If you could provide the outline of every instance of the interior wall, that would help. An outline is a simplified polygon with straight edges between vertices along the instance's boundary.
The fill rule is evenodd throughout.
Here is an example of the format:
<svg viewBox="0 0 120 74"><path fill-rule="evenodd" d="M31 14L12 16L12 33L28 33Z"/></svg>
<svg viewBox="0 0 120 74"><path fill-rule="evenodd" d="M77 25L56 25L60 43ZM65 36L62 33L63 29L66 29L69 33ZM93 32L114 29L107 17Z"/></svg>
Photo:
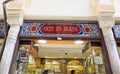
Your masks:
<svg viewBox="0 0 120 74"><path fill-rule="evenodd" d="M54 21L54 17L56 19L63 19L63 20L65 19L72 20L72 18L78 20L82 20L83 18L83 21L85 17L86 18L89 20L94 19L92 20L97 20L96 16L90 5L91 0L31 0L30 6L29 6L27 11L25 13L25 19L38 20L36 19L40 20L43 19L43 20L47 19L45 20L53 19ZM115 20L120 20L120 0L113 0L113 1L115 8L115 12L114 17L115 15ZM2 3L6 0L0 0L0 19L3 19L3 10Z"/></svg>

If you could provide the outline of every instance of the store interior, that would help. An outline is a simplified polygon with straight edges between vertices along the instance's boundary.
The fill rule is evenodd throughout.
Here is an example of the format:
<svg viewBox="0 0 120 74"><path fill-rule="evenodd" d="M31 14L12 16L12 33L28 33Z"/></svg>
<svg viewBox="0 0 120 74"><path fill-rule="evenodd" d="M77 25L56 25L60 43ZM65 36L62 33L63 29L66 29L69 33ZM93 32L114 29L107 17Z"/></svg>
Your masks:
<svg viewBox="0 0 120 74"><path fill-rule="evenodd" d="M2 53L2 49L3 43L3 39L0 39L0 56Z"/></svg>
<svg viewBox="0 0 120 74"><path fill-rule="evenodd" d="M99 42L93 42L85 40L84 41L80 40L63 40L59 38L60 39L52 40L43 40L45 39L35 40L27 41L21 40L18 48L18 52L16 60L16 64L14 68L14 74L43 74L46 72L48 72L48 74L71 74L71 71L74 70L75 74L106 74L104 63L104 61L102 53L101 43Z"/></svg>

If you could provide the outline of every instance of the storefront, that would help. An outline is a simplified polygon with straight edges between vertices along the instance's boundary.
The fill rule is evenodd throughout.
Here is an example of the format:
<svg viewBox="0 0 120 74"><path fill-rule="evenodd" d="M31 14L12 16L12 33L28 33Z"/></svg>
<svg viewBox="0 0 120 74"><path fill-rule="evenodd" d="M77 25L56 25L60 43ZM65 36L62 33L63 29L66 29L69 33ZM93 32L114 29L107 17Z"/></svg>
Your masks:
<svg viewBox="0 0 120 74"><path fill-rule="evenodd" d="M59 74L69 74L70 72L74 72L77 74L99 74L97 73L104 74L120 74L120 61L118 51L120 44L119 35L119 23L115 25L115 21L120 21L119 10L120 5L119 4L120 0L105 0L107 1L101 0L76 0L78 1L70 0L58 0L60 1L52 0L44 0L46 1L39 0L31 0L31 4L28 0L16 0L12 1L8 0L11 1L6 4L6 10L3 11L7 13L6 14L7 19L5 19L6 23L9 24L8 34L5 34L5 40L3 40L7 43L2 43L4 48L4 52L3 52L1 61L0 70L0 74L14 74L18 73L27 74L41 74L45 72L47 72L50 74L54 73ZM0 15L4 16L3 15L3 13L0 13ZM28 3L30 3L30 7L29 5ZM3 17L0 18L4 19ZM40 41L42 40L43 42Z"/></svg>
<svg viewBox="0 0 120 74"><path fill-rule="evenodd" d="M46 71L50 72L48 73L63 74L68 74L73 70L74 70L76 74L98 74L96 73L106 74L111 73L109 61L104 44L104 42L102 38L101 30L99 28L99 24L96 22L90 22L72 21L25 21L21 29L20 34L20 38L19 47L15 47L18 48L18 52L17 54L16 61L14 66L12 66L14 69L14 74L20 73L25 74L42 74Z"/></svg>

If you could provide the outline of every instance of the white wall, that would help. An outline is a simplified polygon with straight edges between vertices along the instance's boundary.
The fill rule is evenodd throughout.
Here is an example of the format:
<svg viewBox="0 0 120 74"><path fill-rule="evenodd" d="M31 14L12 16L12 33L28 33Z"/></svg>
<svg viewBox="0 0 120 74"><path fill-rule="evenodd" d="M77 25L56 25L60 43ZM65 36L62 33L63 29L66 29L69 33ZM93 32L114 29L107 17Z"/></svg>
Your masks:
<svg viewBox="0 0 120 74"><path fill-rule="evenodd" d="M69 20L72 16L74 18L75 16L77 20L77 18L85 19L82 17L86 17L84 18L88 17L95 16L95 14L93 10L91 10L90 4L90 0L31 0L31 2L30 7L29 7L27 12L25 14L27 19L28 17L30 18L34 18L32 17L28 16L30 15L35 16L33 17L37 19L46 18L47 20L47 16L49 19L50 17L54 19L55 16L55 20L57 17L58 19L68 17ZM37 18L39 14L40 18Z"/></svg>
<svg viewBox="0 0 120 74"><path fill-rule="evenodd" d="M28 8L28 9L25 14L25 19L28 19L33 20L31 19L40 20L97 20L96 16L90 5L91 0L31 0L31 3L29 7ZM112 0L114 1L115 9L116 13L115 11L115 15L114 15L116 20L120 20L120 0ZM2 2L6 0L0 0L0 18L3 18L2 3Z"/></svg>
<svg viewBox="0 0 120 74"><path fill-rule="evenodd" d="M120 19L120 0L114 0L115 10L116 11L114 16L117 17L119 17Z"/></svg>
<svg viewBox="0 0 120 74"><path fill-rule="evenodd" d="M33 15L49 15L53 16L51 15L55 16L59 16L57 15L62 16L93 16L94 14L95 13L91 10L90 5L90 0L30 0L32 1L30 6L26 14Z"/></svg>
<svg viewBox="0 0 120 74"><path fill-rule="evenodd" d="M2 3L6 0L0 0L0 19L3 19L3 8Z"/></svg>
<svg viewBox="0 0 120 74"><path fill-rule="evenodd" d="M96 16L90 5L91 0L31 0L30 8L29 6L27 13L26 11L25 16L26 14L25 19L29 19L44 20L60 20L60 19L64 20L68 19L66 20L97 20ZM114 2L115 8L115 12L116 10L114 17L115 15L115 19L118 20L120 19L120 0L113 0Z"/></svg>

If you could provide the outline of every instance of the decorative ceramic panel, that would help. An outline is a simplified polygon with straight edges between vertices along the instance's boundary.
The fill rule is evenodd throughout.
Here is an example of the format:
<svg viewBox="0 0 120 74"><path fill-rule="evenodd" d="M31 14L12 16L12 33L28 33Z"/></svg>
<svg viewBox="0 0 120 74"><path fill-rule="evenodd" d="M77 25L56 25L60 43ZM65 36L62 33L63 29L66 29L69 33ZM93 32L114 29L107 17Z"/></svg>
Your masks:
<svg viewBox="0 0 120 74"><path fill-rule="evenodd" d="M113 26L113 28L115 35L116 38L120 38L120 24L117 24Z"/></svg>
<svg viewBox="0 0 120 74"><path fill-rule="evenodd" d="M0 35L6 34L5 33L5 27L4 22L0 22Z"/></svg>
<svg viewBox="0 0 120 74"><path fill-rule="evenodd" d="M51 23L47 22L48 23L44 22L46 23L39 22L41 23L37 23L31 22L33 23L26 23L28 22L24 23L22 28L21 35L24 36L71 36L75 37L73 36L88 37L98 37L100 36L99 29L98 25L96 24L90 24L76 23L53 23L49 22Z"/></svg>

